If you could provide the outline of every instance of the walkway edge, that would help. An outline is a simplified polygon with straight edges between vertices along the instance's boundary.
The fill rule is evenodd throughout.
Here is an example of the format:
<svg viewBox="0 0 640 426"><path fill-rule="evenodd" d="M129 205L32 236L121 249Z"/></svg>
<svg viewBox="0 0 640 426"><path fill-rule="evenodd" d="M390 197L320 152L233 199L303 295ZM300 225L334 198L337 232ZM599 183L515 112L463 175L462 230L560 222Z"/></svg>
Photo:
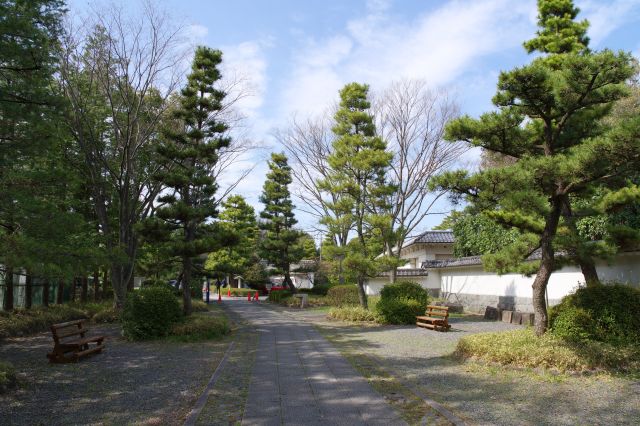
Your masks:
<svg viewBox="0 0 640 426"><path fill-rule="evenodd" d="M191 411L184 423L184 426L195 426L197 420L208 399L210 393L224 367L229 356L236 342L232 341L226 351L222 359L215 370L201 395L197 401L195 407Z"/></svg>

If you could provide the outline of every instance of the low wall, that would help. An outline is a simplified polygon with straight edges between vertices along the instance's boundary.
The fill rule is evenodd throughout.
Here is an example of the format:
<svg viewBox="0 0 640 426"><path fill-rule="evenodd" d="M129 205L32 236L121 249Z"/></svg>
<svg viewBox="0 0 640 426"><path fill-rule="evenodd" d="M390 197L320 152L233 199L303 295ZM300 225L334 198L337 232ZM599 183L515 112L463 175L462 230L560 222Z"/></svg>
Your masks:
<svg viewBox="0 0 640 426"><path fill-rule="evenodd" d="M492 272L484 271L482 265L465 266L428 269L428 277L412 277L411 281L416 281L433 294L439 290L442 296L447 296L450 301L460 303L470 312L483 312L487 305L500 308L525 312L533 312L532 299L532 286L535 275L529 277L519 274L498 275ZM640 252L620 253L611 263L598 262L596 266L600 279L604 281L616 281L640 287ZM566 266L551 275L547 290L547 296L550 307L557 304L564 296L573 292L585 280L579 268L575 266ZM387 277L371 279L365 288L368 295L377 295L383 286L389 282Z"/></svg>

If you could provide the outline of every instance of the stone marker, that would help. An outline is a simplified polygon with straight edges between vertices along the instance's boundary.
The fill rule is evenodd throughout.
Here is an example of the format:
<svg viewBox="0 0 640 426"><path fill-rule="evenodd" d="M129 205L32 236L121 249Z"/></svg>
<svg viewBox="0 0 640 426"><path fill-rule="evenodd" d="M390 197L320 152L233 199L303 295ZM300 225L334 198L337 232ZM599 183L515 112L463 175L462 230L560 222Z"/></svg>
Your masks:
<svg viewBox="0 0 640 426"><path fill-rule="evenodd" d="M508 310L504 310L503 312L502 310L502 322L507 323L511 323L513 315L513 311Z"/></svg>
<svg viewBox="0 0 640 426"><path fill-rule="evenodd" d="M532 313L522 313L522 315L521 324L526 325L532 326L534 323L534 314Z"/></svg>
<svg viewBox="0 0 640 426"><path fill-rule="evenodd" d="M512 318L511 321L512 324L521 324L522 320L522 315L524 315L520 312L513 312Z"/></svg>
<svg viewBox="0 0 640 426"><path fill-rule="evenodd" d="M498 320L499 318L499 312L497 308L491 306L487 306L485 310L484 317L484 319L489 320Z"/></svg>

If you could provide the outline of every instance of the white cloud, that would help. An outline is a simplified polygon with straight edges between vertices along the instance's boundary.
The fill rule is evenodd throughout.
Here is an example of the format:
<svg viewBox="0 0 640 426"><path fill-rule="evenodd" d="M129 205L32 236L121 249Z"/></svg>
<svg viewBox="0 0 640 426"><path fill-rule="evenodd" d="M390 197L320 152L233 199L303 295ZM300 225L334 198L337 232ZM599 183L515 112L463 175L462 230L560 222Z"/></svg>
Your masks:
<svg viewBox="0 0 640 426"><path fill-rule="evenodd" d="M609 2L605 2L594 0L584 0L576 2L581 11L579 19L585 18L589 20L590 24L588 34L591 40L591 45L595 47L599 47L600 43L611 33L619 27L630 22L637 21L640 17L640 0L616 0Z"/></svg>
<svg viewBox="0 0 640 426"><path fill-rule="evenodd" d="M402 21L387 14L388 5L387 1L369 1L366 16L349 21L342 33L329 38L308 41L294 57L294 67L282 100L282 117L294 112L314 113L324 109L336 98L338 89L349 81L366 82L377 88L385 86L390 82L404 77L425 79L433 86L445 85L454 81L471 66L473 61L487 54L518 46L533 33L533 21L535 17L535 4L531 2L514 2L506 0L492 0L482 1L458 0L445 3L442 7L409 21Z"/></svg>

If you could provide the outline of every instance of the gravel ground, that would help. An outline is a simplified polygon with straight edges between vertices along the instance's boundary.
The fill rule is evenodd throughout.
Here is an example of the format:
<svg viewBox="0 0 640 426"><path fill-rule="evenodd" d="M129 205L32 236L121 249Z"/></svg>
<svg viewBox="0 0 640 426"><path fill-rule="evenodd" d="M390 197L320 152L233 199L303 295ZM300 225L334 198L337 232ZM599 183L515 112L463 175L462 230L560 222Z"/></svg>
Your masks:
<svg viewBox="0 0 640 426"><path fill-rule="evenodd" d="M103 353L86 358L75 364L49 364L45 355L53 346L50 333L43 333L30 337L7 339L0 343L0 359L12 362L20 374L20 384L18 389L0 396L0 425L133 424L182 424L221 358L231 339L194 343L152 342L134 343L124 341L119 335L119 327L114 325L92 327L89 335L103 334L107 336L106 349Z"/></svg>
<svg viewBox="0 0 640 426"><path fill-rule="evenodd" d="M514 325L484 321L477 317L451 318L452 331L447 333L437 332L416 327L364 327L326 321L319 313L300 313L301 318L314 322L331 341L343 350L353 354L360 352L375 357L385 369L394 375L410 382L431 398L447 407L470 424L541 425L608 424L640 424L640 381L605 375L578 377L511 369L495 366L486 366L471 362L461 363L450 356L459 338L474 333L514 329Z"/></svg>

